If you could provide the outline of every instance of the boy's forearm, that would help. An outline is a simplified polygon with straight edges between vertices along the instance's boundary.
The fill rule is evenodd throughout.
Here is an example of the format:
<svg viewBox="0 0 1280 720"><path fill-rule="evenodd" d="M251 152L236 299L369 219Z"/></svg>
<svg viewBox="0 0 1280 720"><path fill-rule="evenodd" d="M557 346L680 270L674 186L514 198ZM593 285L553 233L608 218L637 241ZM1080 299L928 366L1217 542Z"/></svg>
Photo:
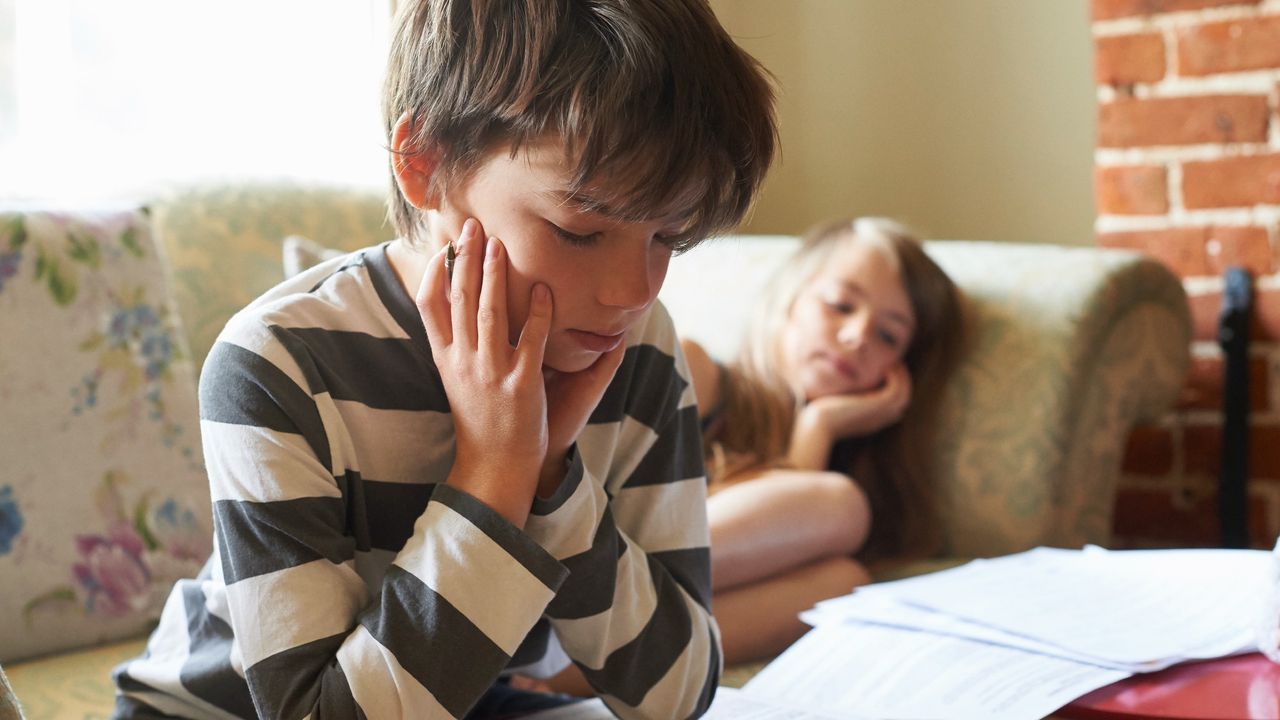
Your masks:
<svg viewBox="0 0 1280 720"><path fill-rule="evenodd" d="M569 576L546 611L564 648L583 669L590 681L622 717L689 717L700 713L718 681L721 663L717 632L709 610L710 574L704 485L700 477L621 489L612 502L600 479L592 477L577 458L552 500L537 499L526 530L569 569ZM670 454L673 448L660 440L653 454ZM671 674L686 676L677 683Z"/></svg>
<svg viewBox="0 0 1280 720"><path fill-rule="evenodd" d="M261 704L255 711L265 717L300 716L312 710L344 714L344 708L357 703L369 717L458 717L498 676L563 581L568 571L542 548L477 499L446 484L436 487L412 534L385 573L375 603L353 564L354 548L343 533L342 500L332 496L333 476L315 463L284 470L289 459L276 458L281 499L244 496L245 476L255 469L225 449L280 438L270 430L242 426L205 424L214 493L219 546L230 550L220 557L233 631L246 667L246 679ZM465 646L439 647L438 652L467 657L454 668L423 656L421 647L438 647L437 638L470 639ZM264 547L292 548L293 556L258 551ZM487 581L478 585L473 580L475 568L484 567ZM500 600L491 596L491 582L505 589ZM298 497L306 498L308 512L300 512Z"/></svg>
<svg viewBox="0 0 1280 720"><path fill-rule="evenodd" d="M654 718L695 717L705 711L723 668L719 637L713 616L681 582L660 553L647 553L619 533L620 542L626 548L614 565L572 571L601 584L597 594L606 594L616 601L600 614L581 616L552 602L547 612L564 649L578 663L585 677L620 717ZM559 612L574 616L560 618Z"/></svg>

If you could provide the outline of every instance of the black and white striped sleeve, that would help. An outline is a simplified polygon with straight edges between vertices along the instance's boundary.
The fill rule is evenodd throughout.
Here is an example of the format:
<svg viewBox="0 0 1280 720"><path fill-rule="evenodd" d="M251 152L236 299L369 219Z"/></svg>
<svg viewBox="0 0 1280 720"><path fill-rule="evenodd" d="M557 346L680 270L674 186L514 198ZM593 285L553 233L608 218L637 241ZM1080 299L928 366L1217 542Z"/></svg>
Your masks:
<svg viewBox="0 0 1280 720"><path fill-rule="evenodd" d="M237 331L228 331L211 353L201 380L201 424L214 504L215 534L231 629L256 712L261 717L459 718L491 686L562 584L569 570L538 544L474 498L443 484L434 487L429 503L373 593L356 569L356 543L348 526L358 514L358 467L353 467L353 446L338 409L302 353L291 351L281 328L242 322Z"/></svg>
<svg viewBox="0 0 1280 720"><path fill-rule="evenodd" d="M705 481L696 409L686 367L665 310L657 305L640 343L630 346L618 375L580 438L570 473L552 499L536 501L525 530L571 570L569 576L546 611L561 644L613 712L622 718L687 718L701 716L712 699L722 667L718 630L710 611L710 570Z"/></svg>

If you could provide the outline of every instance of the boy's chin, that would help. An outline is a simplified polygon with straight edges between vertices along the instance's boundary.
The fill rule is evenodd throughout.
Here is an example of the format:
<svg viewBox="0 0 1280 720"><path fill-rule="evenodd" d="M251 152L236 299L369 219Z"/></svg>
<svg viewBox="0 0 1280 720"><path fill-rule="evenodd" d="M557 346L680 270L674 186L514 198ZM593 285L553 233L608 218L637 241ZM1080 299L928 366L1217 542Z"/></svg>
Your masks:
<svg viewBox="0 0 1280 720"><path fill-rule="evenodd" d="M601 353L584 350L566 351L558 348L548 347L544 356L543 365L544 369L551 370L562 373L573 373L583 371L590 367L601 357Z"/></svg>

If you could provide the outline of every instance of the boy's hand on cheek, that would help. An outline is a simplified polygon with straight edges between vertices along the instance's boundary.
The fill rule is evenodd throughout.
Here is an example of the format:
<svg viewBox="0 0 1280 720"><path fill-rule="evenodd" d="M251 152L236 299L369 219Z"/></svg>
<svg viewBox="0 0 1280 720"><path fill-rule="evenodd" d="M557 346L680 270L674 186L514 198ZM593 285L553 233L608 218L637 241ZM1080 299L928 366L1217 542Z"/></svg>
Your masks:
<svg viewBox="0 0 1280 720"><path fill-rule="evenodd" d="M889 369L883 386L868 392L820 397L806 405L799 419L799 423L807 423L823 432L833 441L840 438L867 435L889 426L901 419L910 402L912 382L909 372L900 362Z"/></svg>
<svg viewBox="0 0 1280 720"><path fill-rule="evenodd" d="M508 258L501 243L493 238L486 244L479 222L468 219L456 244L457 255L451 280L444 269L444 249L431 259L415 300L448 398L455 428L456 454L448 482L485 503L520 528L525 523L548 447L547 398L542 375L542 361L552 313L550 293L542 284L534 285L527 320L515 348L509 342L506 298Z"/></svg>
<svg viewBox="0 0 1280 720"><path fill-rule="evenodd" d="M564 462L568 449L582 431L625 356L625 344L620 344L617 348L601 355L590 367L578 372L566 373L545 369L544 374L548 411L548 453L540 475L538 495L546 498L554 492L564 475Z"/></svg>

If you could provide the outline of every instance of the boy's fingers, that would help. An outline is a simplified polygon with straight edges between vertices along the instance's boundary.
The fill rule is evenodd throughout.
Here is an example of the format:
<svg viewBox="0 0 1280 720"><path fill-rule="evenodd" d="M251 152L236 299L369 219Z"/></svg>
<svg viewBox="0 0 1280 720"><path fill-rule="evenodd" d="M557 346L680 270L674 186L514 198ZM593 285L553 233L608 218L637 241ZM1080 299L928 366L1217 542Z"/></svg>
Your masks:
<svg viewBox="0 0 1280 720"><path fill-rule="evenodd" d="M446 288L447 282L444 266L446 248L441 248L429 261L415 297L415 304L418 310L433 351L452 343L452 333L449 320L449 305Z"/></svg>
<svg viewBox="0 0 1280 720"><path fill-rule="evenodd" d="M497 238L490 238L486 244L484 264L484 277L480 292L477 322L479 349L482 356L493 355L505 357L504 351L509 350L508 321L506 295L506 283L507 267L504 247Z"/></svg>
<svg viewBox="0 0 1280 720"><path fill-rule="evenodd" d="M460 236L455 242L456 252L449 287L449 299L451 307L453 337L455 342L463 342L465 347L474 348L477 342L476 319L483 266L483 244L478 221L469 217L464 223Z"/></svg>
<svg viewBox="0 0 1280 720"><path fill-rule="evenodd" d="M545 351L545 347L550 328L553 309L553 301L549 290L544 283L536 283L532 289L528 317L522 330L517 348L518 364L522 371L540 373Z"/></svg>
<svg viewBox="0 0 1280 720"><path fill-rule="evenodd" d="M589 370L593 375L593 383L599 392L603 392L604 389L612 379L624 358L626 349L625 343L620 343L618 347L601 356Z"/></svg>

